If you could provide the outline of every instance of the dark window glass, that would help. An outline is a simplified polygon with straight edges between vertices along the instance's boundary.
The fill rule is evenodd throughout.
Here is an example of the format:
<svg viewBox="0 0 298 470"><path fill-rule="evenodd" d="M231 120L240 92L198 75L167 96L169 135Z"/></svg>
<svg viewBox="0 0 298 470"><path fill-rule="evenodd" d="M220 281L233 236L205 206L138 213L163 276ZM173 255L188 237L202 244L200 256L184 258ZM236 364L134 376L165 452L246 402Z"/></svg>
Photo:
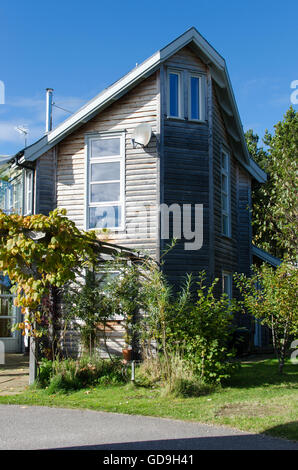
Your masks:
<svg viewBox="0 0 298 470"><path fill-rule="evenodd" d="M197 77L191 77L191 87L190 85L191 91L190 89L191 95L190 99L191 101L191 119L198 120L200 119L200 95L199 91L200 85L200 79Z"/></svg>
<svg viewBox="0 0 298 470"><path fill-rule="evenodd" d="M178 117L179 115L179 78L178 74L173 73L169 73L169 81L170 101L170 116Z"/></svg>

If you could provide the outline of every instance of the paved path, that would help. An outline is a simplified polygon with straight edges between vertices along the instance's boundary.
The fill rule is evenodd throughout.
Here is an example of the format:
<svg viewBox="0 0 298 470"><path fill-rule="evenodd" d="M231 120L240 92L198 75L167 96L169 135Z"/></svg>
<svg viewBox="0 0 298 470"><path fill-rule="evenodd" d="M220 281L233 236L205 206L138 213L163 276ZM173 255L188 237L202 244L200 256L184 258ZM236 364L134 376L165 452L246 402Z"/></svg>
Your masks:
<svg viewBox="0 0 298 470"><path fill-rule="evenodd" d="M29 357L21 354L6 354L5 359L5 364L0 366L0 395L14 395L23 391L29 382Z"/></svg>
<svg viewBox="0 0 298 470"><path fill-rule="evenodd" d="M33 407L10 405L0 405L0 421L1 425L0 440L0 449L91 449L120 450L172 450L219 449L258 449L279 450L286 449L298 450L298 443L248 433L226 428L174 420L108 413L85 410L76 410L42 407Z"/></svg>

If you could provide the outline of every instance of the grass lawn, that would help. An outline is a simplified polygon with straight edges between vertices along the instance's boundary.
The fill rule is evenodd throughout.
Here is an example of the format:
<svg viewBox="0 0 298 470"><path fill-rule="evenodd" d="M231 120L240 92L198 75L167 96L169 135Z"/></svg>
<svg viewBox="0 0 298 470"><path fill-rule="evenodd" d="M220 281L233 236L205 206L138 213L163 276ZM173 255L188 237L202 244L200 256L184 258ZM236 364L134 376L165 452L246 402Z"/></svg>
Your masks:
<svg viewBox="0 0 298 470"><path fill-rule="evenodd" d="M0 397L0 404L39 405L72 408L86 408L95 410L171 418L227 426L258 433L263 432L275 436L298 440L298 366L290 363L286 363L284 376L280 376L277 370L277 362L273 360L264 360L259 362L243 363L240 371L223 387L218 389L209 395L193 398L175 398L161 397L159 389L146 388L131 384L110 386L100 386L65 394L60 393L53 395L49 395L46 390L38 390L30 388L20 395Z"/></svg>

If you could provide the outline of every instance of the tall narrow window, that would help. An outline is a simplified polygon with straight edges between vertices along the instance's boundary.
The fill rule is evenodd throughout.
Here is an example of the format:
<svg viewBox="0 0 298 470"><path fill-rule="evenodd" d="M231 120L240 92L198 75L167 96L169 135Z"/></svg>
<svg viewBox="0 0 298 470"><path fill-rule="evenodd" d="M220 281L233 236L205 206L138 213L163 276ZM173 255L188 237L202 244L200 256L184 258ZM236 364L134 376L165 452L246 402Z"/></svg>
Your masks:
<svg viewBox="0 0 298 470"><path fill-rule="evenodd" d="M168 115L171 117L182 117L181 94L181 77L180 72L173 71L169 71L168 76Z"/></svg>
<svg viewBox="0 0 298 470"><path fill-rule="evenodd" d="M222 275L222 292L227 295L230 300L232 297L232 274L228 272L223 272Z"/></svg>
<svg viewBox="0 0 298 470"><path fill-rule="evenodd" d="M23 210L23 191L22 176L18 176L12 183L12 212L16 213L20 215L22 214Z"/></svg>
<svg viewBox="0 0 298 470"><path fill-rule="evenodd" d="M89 229L103 228L118 229L122 228L124 221L124 147L125 145L124 134L108 134L95 137L89 137L88 142L88 188L87 227Z"/></svg>
<svg viewBox="0 0 298 470"><path fill-rule="evenodd" d="M222 234L226 236L231 236L231 218L230 211L231 213L230 202L230 161L228 153L227 154L224 150L221 155L221 201L222 223Z"/></svg>
<svg viewBox="0 0 298 470"><path fill-rule="evenodd" d="M200 121L205 120L204 90L203 89L204 85L204 81L202 76L197 75L189 75L189 87L188 91L189 99L189 120L195 120Z"/></svg>
<svg viewBox="0 0 298 470"><path fill-rule="evenodd" d="M32 200L33 192L33 173L30 169L25 171L24 180L24 215L28 215L32 214L33 198Z"/></svg>

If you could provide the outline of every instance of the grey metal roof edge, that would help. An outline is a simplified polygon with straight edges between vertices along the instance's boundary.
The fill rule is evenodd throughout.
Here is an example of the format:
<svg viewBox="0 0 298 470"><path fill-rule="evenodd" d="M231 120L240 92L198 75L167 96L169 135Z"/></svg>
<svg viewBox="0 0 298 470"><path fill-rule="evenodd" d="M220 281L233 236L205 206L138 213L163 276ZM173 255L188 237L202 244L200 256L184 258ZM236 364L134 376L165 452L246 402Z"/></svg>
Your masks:
<svg viewBox="0 0 298 470"><path fill-rule="evenodd" d="M282 262L282 260L270 254L264 250L259 248L254 245L252 245L252 254L257 257L261 259L266 262L275 267L278 267Z"/></svg>
<svg viewBox="0 0 298 470"><path fill-rule="evenodd" d="M261 168L250 156L249 161L247 165L246 163L241 161L242 164L245 169L260 183L265 183L267 180L267 173L263 170Z"/></svg>

